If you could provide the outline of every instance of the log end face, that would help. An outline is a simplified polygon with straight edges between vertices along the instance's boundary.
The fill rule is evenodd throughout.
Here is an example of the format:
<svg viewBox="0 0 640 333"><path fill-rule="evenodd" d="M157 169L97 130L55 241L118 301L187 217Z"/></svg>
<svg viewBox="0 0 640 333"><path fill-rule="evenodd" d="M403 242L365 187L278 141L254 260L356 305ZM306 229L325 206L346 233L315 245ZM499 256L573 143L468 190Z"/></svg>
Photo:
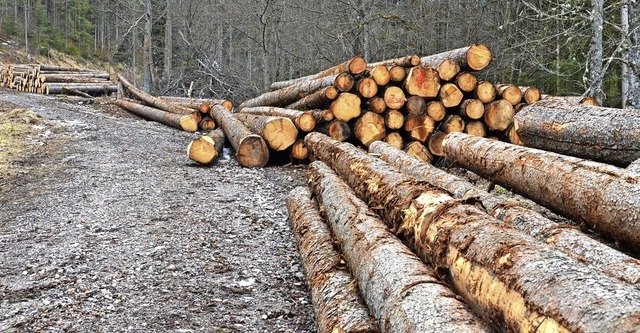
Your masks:
<svg viewBox="0 0 640 333"><path fill-rule="evenodd" d="M278 117L270 121L266 124L263 133L263 138L268 144L270 148L276 151L281 151L286 149L292 145L296 141L298 134L297 128L290 119Z"/></svg>
<svg viewBox="0 0 640 333"><path fill-rule="evenodd" d="M188 115L180 118L179 122L182 130L188 132L196 132L198 129L199 119L198 119L193 115Z"/></svg>
<svg viewBox="0 0 640 333"><path fill-rule="evenodd" d="M187 154L190 159L198 163L203 165L207 165L212 163L218 158L218 153L215 148L215 143L213 139L207 136L203 136L190 142L187 148Z"/></svg>
<svg viewBox="0 0 640 333"><path fill-rule="evenodd" d="M490 50L486 45L482 44L475 44L470 47L466 55L468 67L476 71L479 71L487 67L491 63L492 59L492 54Z"/></svg>
<svg viewBox="0 0 640 333"><path fill-rule="evenodd" d="M301 130L305 132L309 132L313 130L316 126L316 122L314 116L310 113L305 113L300 116L300 117L298 121L300 129Z"/></svg>
<svg viewBox="0 0 640 333"><path fill-rule="evenodd" d="M239 143L236 155L238 162L243 166L253 168L257 167L257 168L266 166L269 159L269 150L263 138L258 135L250 135L243 138Z"/></svg>
<svg viewBox="0 0 640 333"><path fill-rule="evenodd" d="M367 64L365 59L364 58L360 56L355 56L350 62L348 66L348 68L349 72L353 75L359 75L365 72L367 68Z"/></svg>

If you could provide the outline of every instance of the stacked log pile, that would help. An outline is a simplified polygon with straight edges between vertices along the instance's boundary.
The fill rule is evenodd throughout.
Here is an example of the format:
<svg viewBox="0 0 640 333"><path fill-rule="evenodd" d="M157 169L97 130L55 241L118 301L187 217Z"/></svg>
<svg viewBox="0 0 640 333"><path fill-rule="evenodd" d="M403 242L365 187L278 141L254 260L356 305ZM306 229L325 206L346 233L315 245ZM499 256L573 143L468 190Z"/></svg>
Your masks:
<svg viewBox="0 0 640 333"><path fill-rule="evenodd" d="M44 65L31 64L21 65L12 64L0 67L0 82L3 87L14 89L18 91L43 94L63 94L78 95L84 97L90 97L98 95L107 95L117 91L117 86L109 80L109 73L102 71L97 71L67 67Z"/></svg>

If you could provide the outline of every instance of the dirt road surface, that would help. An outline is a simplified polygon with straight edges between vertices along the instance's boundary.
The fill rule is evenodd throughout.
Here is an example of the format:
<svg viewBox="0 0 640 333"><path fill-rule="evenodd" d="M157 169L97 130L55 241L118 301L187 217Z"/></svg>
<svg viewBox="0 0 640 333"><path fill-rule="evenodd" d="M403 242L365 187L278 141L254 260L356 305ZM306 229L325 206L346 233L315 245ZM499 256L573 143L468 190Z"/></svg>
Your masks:
<svg viewBox="0 0 640 333"><path fill-rule="evenodd" d="M15 149L0 144L0 268L0 332L44 331L59 332L314 332L315 325L284 203L285 197L291 188L304 183L304 169L297 167L270 167L262 169L247 169L239 166L229 152L212 167L200 167L187 159L185 149L190 139L196 136L143 120L111 106L80 105L78 99L22 94L0 88L0 114L21 107L43 118Z"/></svg>

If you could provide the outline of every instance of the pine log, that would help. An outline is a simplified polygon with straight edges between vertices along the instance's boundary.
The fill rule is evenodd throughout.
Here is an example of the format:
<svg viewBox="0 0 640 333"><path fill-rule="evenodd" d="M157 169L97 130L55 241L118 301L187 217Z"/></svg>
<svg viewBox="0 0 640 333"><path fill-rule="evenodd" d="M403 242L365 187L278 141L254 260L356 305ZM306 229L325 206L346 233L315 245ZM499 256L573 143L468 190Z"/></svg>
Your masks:
<svg viewBox="0 0 640 333"><path fill-rule="evenodd" d="M194 111L192 109L171 103L164 100L160 98L150 95L139 89L125 79L122 75L118 75L118 80L126 90L127 90L138 99L150 106L173 113L187 115L192 113Z"/></svg>
<svg viewBox="0 0 640 333"><path fill-rule="evenodd" d="M390 233L383 222L353 192L334 172L321 162L313 162L308 169L309 181L322 207L328 222L341 247L345 260L357 282L360 292L380 327L386 332L489 332L482 322L474 316L464 303L458 300L452 292L439 281L434 270L427 267L404 245Z"/></svg>
<svg viewBox="0 0 640 333"><path fill-rule="evenodd" d="M445 106L442 102L438 101L432 101L427 104L427 115L429 115L434 121L439 122L443 120L447 114L447 111Z"/></svg>
<svg viewBox="0 0 640 333"><path fill-rule="evenodd" d="M454 82L464 93L470 93L474 91L477 87L478 83L476 76L474 74L467 72L461 72L455 77Z"/></svg>
<svg viewBox="0 0 640 333"><path fill-rule="evenodd" d="M290 147L296 140L298 135L298 131L296 126L289 118L242 113L234 114L236 118L243 122L245 126L255 133L262 137L270 148L276 151L282 151Z"/></svg>
<svg viewBox="0 0 640 333"><path fill-rule="evenodd" d="M385 86L389 83L390 79L390 73L388 67L385 65L380 65L373 67L370 72L370 78L374 80L378 86Z"/></svg>
<svg viewBox="0 0 640 333"><path fill-rule="evenodd" d="M324 107L329 104L339 96L339 92L334 86L330 86L321 89L290 104L285 107L289 109L306 110L310 110Z"/></svg>
<svg viewBox="0 0 640 333"><path fill-rule="evenodd" d="M439 269L456 292L464 298L476 314L503 331L524 332L633 332L640 324L640 299L636 288L609 277L575 260L490 216L479 208L466 203L411 177L399 173L389 165L349 144L339 143L318 133L311 133L305 138L305 142L316 158L328 164L385 221L391 230L398 234L421 259Z"/></svg>
<svg viewBox="0 0 640 333"><path fill-rule="evenodd" d="M161 123L168 126L188 132L194 132L198 130L198 119L195 115L196 111L188 115L182 115L169 112L155 108L142 105L130 100L116 99L115 104L124 109L146 119Z"/></svg>
<svg viewBox="0 0 640 333"><path fill-rule="evenodd" d="M242 113L266 116L283 117L290 119L300 131L309 132L315 128L316 124L315 118L311 111L301 111L287 108L267 107L248 107L243 109L242 108Z"/></svg>
<svg viewBox="0 0 640 333"><path fill-rule="evenodd" d="M87 84L59 83L44 83L49 95L50 94L63 94L65 88L70 89L81 91L90 94L109 94L117 92L117 86L107 82L107 84Z"/></svg>
<svg viewBox="0 0 640 333"><path fill-rule="evenodd" d="M459 73L461 69L459 64L448 58L445 58L436 68L437 72L438 71L440 79L443 81L450 81L455 78L458 73Z"/></svg>
<svg viewBox="0 0 640 333"><path fill-rule="evenodd" d="M245 101L238 106L238 111L245 107L266 106L276 106L280 107L288 105L302 98L323 88L333 85L338 75L334 75L302 82L277 90L265 93L254 98Z"/></svg>
<svg viewBox="0 0 640 333"><path fill-rule="evenodd" d="M330 109L336 119L346 122L358 117L361 115L361 99L357 95L350 93L341 93L339 97L331 103Z"/></svg>
<svg viewBox="0 0 640 333"><path fill-rule="evenodd" d="M217 129L201 137L190 142L187 148L187 156L192 160L204 165L208 165L214 162L222 153L224 145L225 139L224 133L221 129Z"/></svg>
<svg viewBox="0 0 640 333"><path fill-rule="evenodd" d="M334 86L338 91L343 92L347 92L351 90L355 85L356 81L354 77L350 74L346 73L342 73L337 76L334 82Z"/></svg>
<svg viewBox="0 0 640 333"><path fill-rule="evenodd" d="M640 159L637 159L627 166L626 169L627 171L635 173L640 173Z"/></svg>
<svg viewBox="0 0 640 333"><path fill-rule="evenodd" d="M63 87L62 90L64 94L69 95L82 97L87 98L93 98L93 96L89 94L79 90L73 89L67 87Z"/></svg>
<svg viewBox="0 0 640 333"><path fill-rule="evenodd" d="M462 102L460 106L460 116L473 120L477 120L482 118L485 112L484 105L480 100L476 99L467 99Z"/></svg>
<svg viewBox="0 0 640 333"><path fill-rule="evenodd" d="M296 242L314 309L318 332L325 333L339 332L352 333L379 332L374 320L370 315L368 309L357 292L354 281L348 270L342 266L340 253L334 248L331 232L321 216L318 207L312 198L312 193L308 188L298 187L291 191L287 197L286 204Z"/></svg>
<svg viewBox="0 0 640 333"><path fill-rule="evenodd" d="M329 136L333 139L337 141L343 142L350 138L352 133L351 128L347 123L336 119L329 123L322 124L321 126L317 127L317 131L324 134Z"/></svg>
<svg viewBox="0 0 640 333"><path fill-rule="evenodd" d="M367 99L374 97L378 92L378 85L374 79L367 77L358 80L355 85L357 93L364 98Z"/></svg>
<svg viewBox="0 0 640 333"><path fill-rule="evenodd" d="M398 149L402 150L404 147L404 141L401 134L397 132L391 132L387 134L387 136L382 140L386 143Z"/></svg>
<svg viewBox="0 0 640 333"><path fill-rule="evenodd" d="M39 65L40 72L41 71L52 71L73 72L102 72L100 71L90 70L88 69L76 68L64 66L46 65Z"/></svg>
<svg viewBox="0 0 640 333"><path fill-rule="evenodd" d="M486 105L485 110L483 117L485 123L490 131L503 131L507 129L513 122L515 114L514 107L506 100L502 99L490 103Z"/></svg>
<svg viewBox="0 0 640 333"><path fill-rule="evenodd" d="M301 161L307 159L309 156L309 151L306 147L303 139L299 139L295 141L291 148L291 156L293 159Z"/></svg>
<svg viewBox="0 0 640 333"><path fill-rule="evenodd" d="M403 113L398 110L388 110L384 115L384 125L391 130L398 130L402 128L403 128L405 122L405 118Z"/></svg>
<svg viewBox="0 0 640 333"><path fill-rule="evenodd" d="M375 154L398 170L408 175L427 182L431 185L447 192L457 198L466 200L471 199L478 200L489 214L545 243L558 249L572 258L596 268L605 274L640 288L640 261L603 244L570 226L555 223L536 212L513 204L510 197L503 195L489 193L476 187L469 182L426 163L422 163L403 152L380 142L376 142L369 146L369 152Z"/></svg>
<svg viewBox="0 0 640 333"><path fill-rule="evenodd" d="M406 71L404 67L398 66L394 66L389 69L390 77L390 81L393 82L400 83L398 82L403 82L406 76Z"/></svg>
<svg viewBox="0 0 640 333"><path fill-rule="evenodd" d="M254 134L239 120L229 111L220 105L214 105L211 110L211 116L223 130L227 138L236 152L236 157L240 165L247 167L263 167L268 163L269 157L269 150L264 140L260 135Z"/></svg>
<svg viewBox="0 0 640 333"><path fill-rule="evenodd" d="M329 122L335 119L335 117L331 111L332 110L310 110L312 111L307 111L312 114L315 120L316 124L316 125L324 123Z"/></svg>
<svg viewBox="0 0 640 333"><path fill-rule="evenodd" d="M465 121L460 116L456 115L449 115L440 125L439 129L443 132L446 133L463 132L465 127Z"/></svg>
<svg viewBox="0 0 640 333"><path fill-rule="evenodd" d="M594 106L600 106L599 102L595 98L587 96L586 97L578 96L560 96L542 95L541 100L560 100L566 103L577 104L587 105Z"/></svg>
<svg viewBox="0 0 640 333"><path fill-rule="evenodd" d="M446 158L474 172L535 201L557 213L565 216L636 252L640 249L640 188L636 180L620 169L607 165L553 153L460 134L447 136L444 149Z"/></svg>
<svg viewBox="0 0 640 333"><path fill-rule="evenodd" d="M476 121L471 121L467 123L464 129L464 133L466 133L470 135L482 137L486 137L488 133L487 129L485 125L482 121Z"/></svg>
<svg viewBox="0 0 640 333"><path fill-rule="evenodd" d="M385 120L382 116L373 112L366 112L360 117L355 122L353 131L355 136L364 146L368 146L371 142L383 139L386 135L386 131Z"/></svg>
<svg viewBox="0 0 640 333"><path fill-rule="evenodd" d="M349 73L353 75L358 75L364 73L367 67L366 61L361 57L357 56L349 60L315 74L299 78L271 83L271 90L279 90L291 86L298 85L319 79L344 73Z"/></svg>
<svg viewBox="0 0 640 333"><path fill-rule="evenodd" d="M521 140L526 146L621 166L627 165L640 157L640 110L634 109L618 109L574 104L559 99L543 100L525 108L517 114L514 126Z"/></svg>
<svg viewBox="0 0 640 333"><path fill-rule="evenodd" d="M371 98L365 103L367 110L380 114L384 113L387 109L387 107L384 98L377 96Z"/></svg>
<svg viewBox="0 0 640 333"><path fill-rule="evenodd" d="M524 100L527 104L532 104L540 100L541 100L542 94L540 90L538 88L534 87L519 87L522 93Z"/></svg>
<svg viewBox="0 0 640 333"><path fill-rule="evenodd" d="M421 114L419 115L414 115L408 116L405 122L404 130L406 131L411 139L416 141L425 142L430 134L434 131L435 127L435 122L432 118L425 114Z"/></svg>
<svg viewBox="0 0 640 333"><path fill-rule="evenodd" d="M419 96L411 96L407 99L406 104L406 110L408 114L413 115L421 114L426 113L427 108L427 104L424 98L423 98Z"/></svg>
<svg viewBox="0 0 640 333"><path fill-rule="evenodd" d="M109 73L104 72L98 73L53 73L47 74L41 72L39 77L44 79L44 82L63 82L58 80L81 79L100 79L109 80L110 76Z"/></svg>
<svg viewBox="0 0 640 333"><path fill-rule="evenodd" d="M420 57L416 55L407 56L393 59L384 60L379 62L368 64L368 68L373 68L377 66L382 65L392 67L396 66L405 68L417 66L420 62Z"/></svg>
<svg viewBox="0 0 640 333"><path fill-rule="evenodd" d="M488 47L482 44L475 44L470 46L448 51L438 54L427 56L421 58L421 65L433 68L437 68L444 60L449 59L458 64L461 69L469 71L479 71L487 67L490 63L492 59L492 54Z"/></svg>
<svg viewBox="0 0 640 333"><path fill-rule="evenodd" d="M406 99L404 91L400 88L395 86L387 86L384 91L384 99L386 106L390 109L399 109L403 107L407 99Z"/></svg>
<svg viewBox="0 0 640 333"><path fill-rule="evenodd" d="M215 129L216 127L215 121L211 118L208 116L204 116L200 121L198 126L200 130L209 131L211 131Z"/></svg>
<svg viewBox="0 0 640 333"><path fill-rule="evenodd" d="M403 85L407 94L428 98L435 98L438 94L441 86L440 79L436 70L428 67L412 67L409 71Z"/></svg>
<svg viewBox="0 0 640 333"><path fill-rule="evenodd" d="M49 76L47 77L40 77L44 79L44 82L51 83L90 83L99 84L112 85L111 81L105 79L89 77L77 77L55 76Z"/></svg>
<svg viewBox="0 0 640 333"><path fill-rule="evenodd" d="M519 87L511 84L498 84L496 88L498 95L509 102L513 106L519 104L522 100L523 94Z"/></svg>
<svg viewBox="0 0 640 333"><path fill-rule="evenodd" d="M435 156L440 156L438 157L444 156L443 147L442 145L443 141L447 135L448 134L437 130L432 133L429 137L427 141L427 146L431 154Z"/></svg>
<svg viewBox="0 0 640 333"><path fill-rule="evenodd" d="M486 104L493 102L497 96L497 91L494 84L487 81L485 81L478 84L474 93L475 98Z"/></svg>
<svg viewBox="0 0 640 333"><path fill-rule="evenodd" d="M433 159L433 155L429 152L428 148L424 146L421 142L417 141L412 141L405 145L404 151L411 157L426 163L432 163Z"/></svg>
<svg viewBox="0 0 640 333"><path fill-rule="evenodd" d="M446 83L440 88L439 95L438 93L440 102L442 102L445 107L450 108L460 105L464 96L462 92L455 84L451 83Z"/></svg>
<svg viewBox="0 0 640 333"><path fill-rule="evenodd" d="M186 107L200 110L204 104L208 105L209 109L214 105L222 105L226 109L230 111L233 109L233 104L231 101L223 99L217 99L195 98L186 97L166 96L160 96L159 98L168 102Z"/></svg>
<svg viewBox="0 0 640 333"><path fill-rule="evenodd" d="M595 97L587 96L581 99L579 103L584 105L595 106L600 106L600 104Z"/></svg>

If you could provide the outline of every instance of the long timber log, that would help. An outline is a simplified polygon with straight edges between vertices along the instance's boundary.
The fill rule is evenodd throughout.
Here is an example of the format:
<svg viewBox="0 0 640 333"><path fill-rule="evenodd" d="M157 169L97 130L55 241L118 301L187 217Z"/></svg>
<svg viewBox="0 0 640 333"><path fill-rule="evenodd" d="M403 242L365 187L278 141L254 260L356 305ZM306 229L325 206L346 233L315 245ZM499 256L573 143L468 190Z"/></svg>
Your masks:
<svg viewBox="0 0 640 333"><path fill-rule="evenodd" d="M184 115L176 114L155 108L142 105L130 100L118 99L115 104L128 111L146 119L158 122L168 126L188 132L194 132L198 130L198 123L199 119L192 113L188 115Z"/></svg>
<svg viewBox="0 0 640 333"><path fill-rule="evenodd" d="M311 110L309 111L301 111L287 108L267 107L254 107L248 108L242 108L242 113L259 115L266 116L284 117L290 119L298 128L300 130L304 132L310 132L315 128L316 124L315 118Z"/></svg>
<svg viewBox="0 0 640 333"><path fill-rule="evenodd" d="M636 288L609 277L502 223L481 210L413 178L399 173L389 165L349 144L339 143L316 132L305 137L305 143L317 159L327 162L371 207L383 217L390 229L403 237L422 259L443 271L453 287L467 302L478 315L502 330L521 332L545 331L564 332L593 332L634 331L640 324L640 299Z"/></svg>
<svg viewBox="0 0 640 333"><path fill-rule="evenodd" d="M233 103L231 101L223 99L218 99L196 98L183 97L169 96L160 96L159 98L168 102L180 105L187 107L196 109L200 109L203 104L209 105L209 107L217 104L221 105L227 109L227 110L231 111L233 107Z"/></svg>
<svg viewBox="0 0 640 333"><path fill-rule="evenodd" d="M304 110L308 110L320 108L330 103L338 97L340 92L333 86L328 86L302 98L284 107L290 109Z"/></svg>
<svg viewBox="0 0 640 333"><path fill-rule="evenodd" d="M287 149L296 141L298 134L298 129L289 118L281 117L241 113L236 113L235 117L240 120L254 133L258 134L263 138L270 148L276 151L281 151Z"/></svg>
<svg viewBox="0 0 640 333"><path fill-rule="evenodd" d="M217 129L190 142L187 148L187 156L192 160L200 164L207 165L213 163L222 153L224 145L225 139L224 133L221 129Z"/></svg>
<svg viewBox="0 0 640 333"><path fill-rule="evenodd" d="M98 84L94 83L90 84L72 83L45 83L46 91L47 89L48 94L64 94L64 88L78 90L86 93L93 94L109 94L117 92L117 86L105 80L105 84Z"/></svg>
<svg viewBox="0 0 640 333"><path fill-rule="evenodd" d="M492 54L488 47L482 44L475 44L470 46L448 51L433 55L421 57L420 60L422 66L427 66L435 69L439 67L447 58L459 65L460 69L464 70L479 71L487 67L490 63L492 59Z"/></svg>
<svg viewBox="0 0 640 333"><path fill-rule="evenodd" d="M123 86L126 89L138 99L150 106L173 113L180 114L191 114L194 110L183 106L174 104L160 98L148 94L136 87L128 81L121 75L118 75L118 80Z"/></svg>
<svg viewBox="0 0 640 333"><path fill-rule="evenodd" d="M618 109L580 105L560 99L545 99L522 109L515 117L514 125L520 139L526 146L621 166L627 165L640 157L640 110L632 109Z"/></svg>
<svg viewBox="0 0 640 333"><path fill-rule="evenodd" d="M640 252L640 187L637 180L626 171L612 166L549 152L461 134L449 134L444 142L445 157L472 171L520 194L605 236L636 252Z"/></svg>
<svg viewBox="0 0 640 333"><path fill-rule="evenodd" d="M384 223L362 200L358 199L351 189L327 166L320 162L313 162L308 169L309 181L342 250L344 257L371 312L383 332L487 332L491 331L438 279L434 270L427 267L387 229Z"/></svg>
<svg viewBox="0 0 640 333"><path fill-rule="evenodd" d="M367 65L365 59L357 55L356 57L337 65L322 71L318 73L299 78L283 81L275 82L271 84L271 90L277 90L291 86L300 84L322 78L343 73L348 73L354 75L359 75L365 72Z"/></svg>
<svg viewBox="0 0 640 333"><path fill-rule="evenodd" d="M276 106L281 107L292 103L316 91L325 87L332 86L338 75L329 76L301 82L281 89L265 93L254 98L245 101L238 106L238 111L245 107L268 106Z"/></svg>
<svg viewBox="0 0 640 333"><path fill-rule="evenodd" d="M378 66L396 67L402 67L407 68L416 66L420 64L420 57L416 55L411 55L407 56L393 59L390 59L378 62L368 64L367 67L372 69Z"/></svg>
<svg viewBox="0 0 640 333"><path fill-rule="evenodd" d="M239 120L229 111L220 105L214 105L211 109L210 114L216 123L220 125L236 153L236 157L240 165L247 167L263 167L268 163L269 157L269 150L265 142L261 136L253 133Z"/></svg>

